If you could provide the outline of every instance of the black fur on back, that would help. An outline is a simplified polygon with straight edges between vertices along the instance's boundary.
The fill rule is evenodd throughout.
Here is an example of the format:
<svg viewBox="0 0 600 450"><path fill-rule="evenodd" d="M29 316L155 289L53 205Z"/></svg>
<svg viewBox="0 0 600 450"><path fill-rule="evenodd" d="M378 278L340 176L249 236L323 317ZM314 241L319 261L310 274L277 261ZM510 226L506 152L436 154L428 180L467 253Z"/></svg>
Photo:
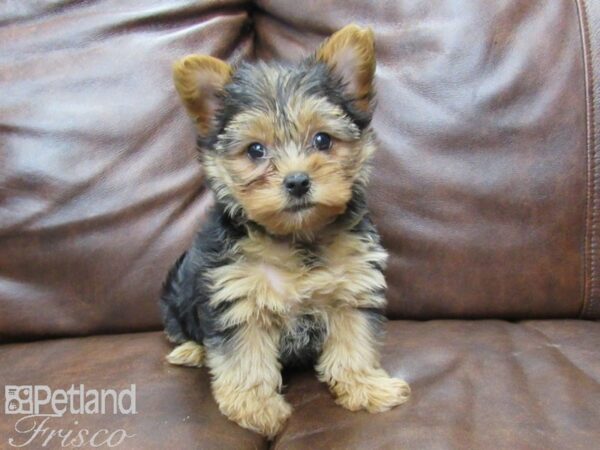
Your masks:
<svg viewBox="0 0 600 450"><path fill-rule="evenodd" d="M191 340L201 343L209 341L225 341L229 336L231 330L217 329L216 324L216 317L223 312L209 305L210 289L204 275L207 271L224 265L230 262L229 251L234 244L247 233L245 229L236 223L224 210L223 205L217 204L212 210L207 221L196 237L190 249L179 258L169 273L163 287L160 303L166 333L172 341L179 343Z"/></svg>

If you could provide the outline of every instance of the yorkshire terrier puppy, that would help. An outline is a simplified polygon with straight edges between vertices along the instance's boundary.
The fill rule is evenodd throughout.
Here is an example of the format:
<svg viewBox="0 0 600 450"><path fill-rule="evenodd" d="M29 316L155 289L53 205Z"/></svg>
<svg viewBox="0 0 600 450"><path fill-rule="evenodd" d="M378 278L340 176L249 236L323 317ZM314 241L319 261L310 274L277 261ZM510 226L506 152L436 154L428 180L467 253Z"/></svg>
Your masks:
<svg viewBox="0 0 600 450"><path fill-rule="evenodd" d="M378 342L381 336L386 284L383 273L387 256L366 207L365 196L370 160L375 150L374 132L370 126L373 109L375 57L372 31L351 24L329 37L312 56L296 66L267 63L231 65L211 56L191 55L174 64L175 87L197 129L197 142L208 186L215 193L215 206L190 249L173 265L164 286L161 303L167 337L178 346L166 357L171 364L199 367L205 363L211 371L213 393L222 413L241 426L273 438L290 415L292 409L281 394L283 366L315 364L319 380L326 382L340 405L350 410L385 411L408 400L410 390L406 382L389 376L379 363Z"/></svg>

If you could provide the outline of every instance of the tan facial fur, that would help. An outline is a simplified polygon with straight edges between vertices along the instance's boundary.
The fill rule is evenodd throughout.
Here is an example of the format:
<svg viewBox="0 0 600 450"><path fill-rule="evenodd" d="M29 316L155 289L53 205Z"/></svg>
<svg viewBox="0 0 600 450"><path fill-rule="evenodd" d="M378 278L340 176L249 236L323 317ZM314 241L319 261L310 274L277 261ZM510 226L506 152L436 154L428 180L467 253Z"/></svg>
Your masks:
<svg viewBox="0 0 600 450"><path fill-rule="evenodd" d="M234 137L231 144L216 154L206 155L205 166L208 174L221 180L226 186L225 192L232 193L250 219L265 227L273 234L281 235L314 233L330 223L344 211L352 195L352 185L361 177L367 178L368 172L366 163L374 151L370 136L361 137L355 125L346 117L340 108L320 98L292 97L286 105L285 122L280 119L281 111L245 111L232 121L224 133ZM286 175L296 171L306 172L311 178L311 190L308 200L316 206L308 210L297 212L288 212L289 200L283 186L283 180ZM333 137L331 150L321 151L312 148L312 139L317 132L326 132ZM269 152L266 160L252 161L246 153L247 146L254 142L261 142Z"/></svg>

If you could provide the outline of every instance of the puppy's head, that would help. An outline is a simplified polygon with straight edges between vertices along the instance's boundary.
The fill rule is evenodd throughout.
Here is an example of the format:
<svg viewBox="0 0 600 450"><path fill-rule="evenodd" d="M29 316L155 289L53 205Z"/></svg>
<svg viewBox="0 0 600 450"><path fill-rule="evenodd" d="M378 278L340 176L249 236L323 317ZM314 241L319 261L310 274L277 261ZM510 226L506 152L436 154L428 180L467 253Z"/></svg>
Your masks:
<svg viewBox="0 0 600 450"><path fill-rule="evenodd" d="M243 64L234 69L225 62L209 56L190 55L174 65L175 86L188 112L196 124L201 154L209 184L229 210L261 225L271 233L278 235L313 235L344 213L354 193L363 189L368 175L367 162L374 150L373 134L369 126L372 113L373 79L376 64L372 31L350 24L327 39L312 57L295 66L260 63L254 65Z"/></svg>

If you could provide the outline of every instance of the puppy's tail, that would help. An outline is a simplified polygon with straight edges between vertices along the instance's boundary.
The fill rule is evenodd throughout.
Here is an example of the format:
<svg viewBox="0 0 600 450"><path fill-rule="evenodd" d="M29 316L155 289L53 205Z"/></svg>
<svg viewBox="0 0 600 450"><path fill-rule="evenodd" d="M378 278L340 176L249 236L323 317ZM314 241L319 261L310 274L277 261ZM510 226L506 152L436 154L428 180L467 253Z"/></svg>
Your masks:
<svg viewBox="0 0 600 450"><path fill-rule="evenodd" d="M187 341L176 347L168 354L166 358L169 363L175 365L180 365L190 367L201 367L203 364L205 354L204 347L200 344L194 341Z"/></svg>

